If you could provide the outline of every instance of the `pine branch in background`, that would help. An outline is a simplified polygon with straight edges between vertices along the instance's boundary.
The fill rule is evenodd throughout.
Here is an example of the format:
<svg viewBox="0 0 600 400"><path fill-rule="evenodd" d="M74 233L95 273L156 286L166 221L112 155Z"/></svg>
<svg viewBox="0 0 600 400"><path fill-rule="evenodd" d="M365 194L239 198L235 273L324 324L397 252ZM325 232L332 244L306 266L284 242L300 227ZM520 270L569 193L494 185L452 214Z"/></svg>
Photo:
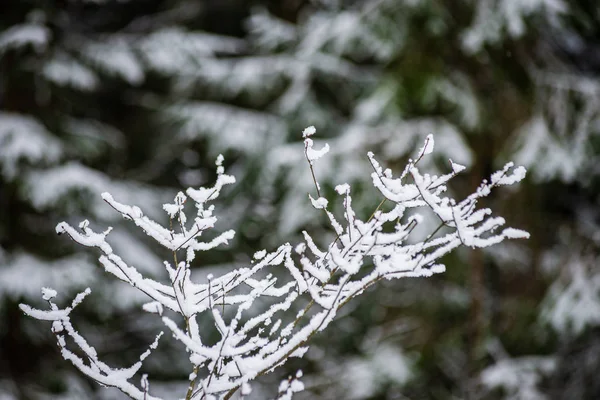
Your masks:
<svg viewBox="0 0 600 400"><path fill-rule="evenodd" d="M238 232L225 251L208 253L193 275L198 282L246 264L254 248L276 248L280 237L298 238L306 228L317 243L328 243L319 228L326 214L315 217L305 193L315 185L303 161L302 143L292 134L308 123L319 125L332 149L314 171L327 198L338 181L352 184L352 204L359 215L369 216L381 199L373 196L363 178L371 166L364 152L374 150L380 161L395 170L404 164L423 134L436 132L436 157L424 157L418 167L439 176L448 157L470 168L471 179L455 179L451 193L466 194L508 156L528 169L528 183L487 200L485 204L530 230L534 241L507 241L480 251L481 291L470 291L464 275L471 252L459 251L447 263L451 273L438 280L384 282L377 292L347 306L329 333L340 338L335 344L317 337L302 364L303 379L311 398L370 398L401 393L409 397L466 398L479 383L485 388L480 398L496 397L495 388L504 387L506 398L516 398L513 375L536 390L543 396L549 393L545 378L564 370L577 387L580 373L594 374L596 367L580 368L589 350L575 341L598 327L598 275L595 270L600 235L597 191L598 153L598 19L594 2L486 0L453 4L440 0L402 1L388 0L313 2L294 16L277 8L247 10L247 2L226 2L239 11L237 38L208 33L213 11L190 0L157 1L138 7L132 2L91 2L65 7L24 2L6 5L0 25L0 253L0 313L6 328L0 336L0 350L9 349L7 357L0 357L0 395L16 400L52 396L66 400L107 396L52 354L28 351L11 354L15 337L37 346L40 342L34 322L22 317L14 302L35 303L41 286L51 286L67 298L94 283L94 295L79 308L79 329L111 363L137 361L136 344L151 341L163 322L138 310L147 295L102 273L84 251L72 256L75 245L50 235L58 217L73 223L87 217L94 227L112 225L111 246L125 260L138 260L136 267L146 277L165 278L166 270L140 234L94 194L108 190L120 203L135 204L164 225L160 205L170 200L178 189L161 186L200 186L212 172L212 159L222 152L230 163L228 172L244 182L221 201L221 222ZM145 366L158 396L186 384L187 359L178 357L164 340ZM468 303L474 294L481 299L484 331L476 362L481 379L467 373L466 358L473 341L465 340ZM427 217L412 236L448 228ZM539 368L528 358L543 355L553 359L557 369ZM568 398L579 397L559 376L551 377ZM274 389L274 374L252 387L255 398L262 387ZM116 321L119 340L98 340L92 333L106 338ZM490 351L489 341L501 342L506 352ZM568 343L573 343L579 358L572 361ZM164 363L171 365L167 375L158 376ZM249 16L244 34L240 20Z"/></svg>

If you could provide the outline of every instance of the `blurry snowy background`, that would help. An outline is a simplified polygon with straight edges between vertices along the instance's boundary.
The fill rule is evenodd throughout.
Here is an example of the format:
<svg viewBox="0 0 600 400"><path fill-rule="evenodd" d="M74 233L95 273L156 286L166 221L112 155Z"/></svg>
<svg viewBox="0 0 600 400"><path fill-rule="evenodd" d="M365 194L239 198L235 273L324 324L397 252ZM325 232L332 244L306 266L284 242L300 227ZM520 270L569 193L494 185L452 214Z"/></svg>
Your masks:
<svg viewBox="0 0 600 400"><path fill-rule="evenodd" d="M428 170L448 171L448 159L469 166L469 172L451 188L461 196L510 158L530 169L526 182L486 200L513 226L528 230L533 238L480 251L465 249L447 258L448 272L433 278L382 283L348 308L326 335L317 338L306 357L264 378L252 394L257 400L273 396L279 380L301 367L307 389L298 399L600 399L600 179L600 7L595 0L170 0L7 0L0 2L0 399L119 399L119 395L85 380L59 354L48 328L21 314L17 303L39 304L41 286L51 286L66 298L88 286L95 289L73 320L105 360L117 365L131 363L161 328L160 320L141 312L142 295L106 276L94 260L94 255L55 234L54 226L63 219L75 224L88 217L95 228L116 227L111 236L114 249L148 276L162 277L162 256L98 196L106 190L125 203L137 204L152 217L165 219L160 206L182 188L209 183L215 177L214 160L220 152L238 183L224 193L218 207L222 230L234 228L238 233L232 245L196 261L196 279L246 262L255 251L295 239L303 228L327 238L321 214L312 211L307 196L313 184L304 157L300 131L311 124L333 150L315 169L327 193L339 182L354 184L354 206L367 216L381 200L370 187L366 151L372 151L392 169L399 169L428 133L435 134L436 156ZM146 365L155 389L166 394L183 385L190 367L178 344L165 339Z"/></svg>

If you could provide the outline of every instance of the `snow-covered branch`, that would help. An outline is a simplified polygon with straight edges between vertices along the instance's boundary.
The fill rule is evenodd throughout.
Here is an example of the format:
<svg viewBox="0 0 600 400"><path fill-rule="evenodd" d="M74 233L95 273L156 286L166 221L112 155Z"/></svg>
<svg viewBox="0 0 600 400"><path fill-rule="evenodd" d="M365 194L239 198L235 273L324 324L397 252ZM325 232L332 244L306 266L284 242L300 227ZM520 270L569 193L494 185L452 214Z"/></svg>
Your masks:
<svg viewBox="0 0 600 400"><path fill-rule="evenodd" d="M207 241L202 241L204 232L215 227L217 220L212 202L218 198L224 186L236 182L233 177L225 174L222 155L217 158L217 180L213 187L193 189L178 193L173 204L163 205L171 221L167 227L147 217L140 208L121 203L106 192L101 196L107 203L173 254L173 259L163 262L170 281L161 282L145 277L134 267L115 254L107 241L111 228L101 232L93 231L86 220L77 229L62 221L56 229L83 246L98 248L101 254L99 260L106 271L148 295L151 301L143 306L144 311L158 314L175 339L185 346L192 367L185 399L227 399L240 389L244 395L250 393L252 381L259 376L271 372L292 357L302 357L308 349L310 339L329 325L343 306L382 279L410 277L427 277L446 270L440 259L459 246L486 247L508 239L529 237L526 232L511 228L499 229L506 222L500 217L493 217L489 209L477 209L477 201L498 186L514 184L524 178L525 170L510 163L493 175L472 194L461 201L446 195L446 184L465 168L451 161L448 174L437 176L420 172L418 162L434 150L434 137L428 136L416 159L410 161L399 177L380 165L373 154L369 154L373 184L386 199L370 217L363 219L353 210L350 185L342 184L335 188L339 198L328 200L322 197L314 168L330 148L326 145L319 150L314 149L312 139L315 130L312 126L304 131L305 152L317 191L317 198L309 197L314 208L325 212L336 239L321 248L308 232L303 232L304 240L295 246L285 243L273 251L258 250L249 265L199 283L191 280L191 264L197 254L227 243L234 235L234 231L226 231ZM70 312L89 293L89 289L76 297L71 307L60 309L51 300L57 292L45 288L42 297L50 303L50 310L44 311L21 305L23 312L37 319L53 321L52 330L57 337L61 354L83 373L103 385L116 387L134 399L159 399L150 395L147 375L142 375L140 389L131 382L150 350L142 355L139 362L126 369L112 368L100 361L94 349L71 325ZM430 210L439 220L440 228L424 237L415 237L413 231L425 220L420 210ZM197 321L199 317L212 320L219 337L215 343L205 343ZM293 393L302 389L300 374L283 382L279 390L279 398L291 398ZM67 348L67 335L87 358L87 362ZM343 205L343 220L335 215L328 204L339 202ZM194 218L188 218L186 207L190 198L196 209ZM177 323L176 314L183 317L184 324ZM159 335L149 349L156 348ZM291 317L291 309L301 310Z"/></svg>

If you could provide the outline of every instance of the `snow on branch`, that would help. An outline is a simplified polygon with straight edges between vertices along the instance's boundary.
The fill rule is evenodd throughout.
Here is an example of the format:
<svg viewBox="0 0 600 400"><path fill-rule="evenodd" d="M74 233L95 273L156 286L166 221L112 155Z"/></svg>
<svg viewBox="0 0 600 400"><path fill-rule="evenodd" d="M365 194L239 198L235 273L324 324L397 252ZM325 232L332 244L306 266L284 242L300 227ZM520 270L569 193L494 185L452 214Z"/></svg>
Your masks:
<svg viewBox="0 0 600 400"><path fill-rule="evenodd" d="M140 369L145 358L149 356L152 350L156 348L162 332L157 335L155 340L140 357L139 361L128 368L121 369L117 368L112 368L99 360L96 350L78 333L71 323L70 314L73 309L82 302L85 297L92 292L89 288L75 297L70 307L61 310L52 300L57 294L52 288L42 288L42 297L50 304L50 311L34 309L27 305L21 304L20 308L26 314L36 319L52 321L52 332L56 337L58 346L63 357L70 362L84 374L102 385L117 388L133 399L140 400L159 400L159 398L149 395L145 390L140 390L129 381ZM67 343L68 337L77 346L79 351L86 355L87 361L68 348Z"/></svg>
<svg viewBox="0 0 600 400"><path fill-rule="evenodd" d="M210 275L202 282L191 281L191 264L198 253L227 243L234 235L234 231L226 231L207 241L202 240L203 233L215 227L217 220L212 202L217 200L224 186L236 182L232 176L225 174L222 155L217 158L217 177L215 185L178 193L173 203L162 206L170 221L166 227L146 216L139 207L123 204L106 192L101 196L110 206L172 253L173 259L163 263L170 279L162 283L145 277L133 266L114 253L107 240L111 228L101 232L93 231L86 220L77 229L62 221L55 229L84 246L97 248L101 253L99 260L105 270L148 295L150 301L142 308L148 312L158 314L174 338L184 346L192 366L185 399L230 399L239 389L243 395L250 393L252 380L281 366L291 357L302 357L307 351L311 337L327 328L341 308L380 280L408 277L426 277L446 271L440 258L461 246L484 247L496 244L506 239L527 238L529 233L513 228L500 229L505 223L504 218L492 216L490 208L477 209L477 202L498 186L514 184L524 178L525 170L510 163L481 184L474 193L461 200L446 196L446 184L466 168L449 160L449 173L439 176L420 172L418 162L433 152L435 139L429 134L415 161L411 160L397 178L390 169L384 169L370 152L368 156L373 169L372 181L385 199L369 218L363 219L353 209L350 185L342 184L335 188L338 198L328 200L322 197L314 167L315 161L327 153L328 145L315 151L311 137L316 131L313 126L304 130L305 155L315 183L317 198L309 197L314 207L325 213L336 236L332 243L321 246L305 231L303 241L295 246L286 242L273 251L262 250L255 252L252 263L217 277ZM44 312L21 304L21 309L33 318L53 321L52 330L57 337L62 355L86 375L103 385L116 387L134 399L158 399L149 395L149 378L142 374L140 389L131 383L149 352L142 354L139 362L126 369L111 368L100 361L93 347L70 324L70 312L89 293L89 289L76 297L71 307L60 309L51 300L58 293L45 287L43 297L50 305L50 310ZM425 237L414 237L413 231L425 218L420 210L431 210L439 222L439 228ZM204 343L198 321L199 317L212 320L219 338L215 343ZM299 374L283 382L279 390L279 398L289 398L303 387ZM88 358L86 362L67 348L67 335ZM328 209L331 201L340 201L344 211L341 219ZM188 218L190 202L195 206L195 217ZM287 277L273 272L288 271ZM293 317L291 309L302 310Z"/></svg>

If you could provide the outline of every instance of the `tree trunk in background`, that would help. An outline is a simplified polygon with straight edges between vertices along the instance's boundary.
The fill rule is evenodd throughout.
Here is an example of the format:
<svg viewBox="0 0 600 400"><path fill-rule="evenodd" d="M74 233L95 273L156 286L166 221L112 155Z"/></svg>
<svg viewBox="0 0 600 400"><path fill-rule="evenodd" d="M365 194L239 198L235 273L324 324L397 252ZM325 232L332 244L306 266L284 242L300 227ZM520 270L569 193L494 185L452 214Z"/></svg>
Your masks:
<svg viewBox="0 0 600 400"><path fill-rule="evenodd" d="M478 249L474 249L470 251L470 261L471 273L470 280L471 300L469 324L468 353L468 368L470 378L477 376L480 368L479 363L483 340L484 340L486 326L484 312L485 291L484 280L484 263L482 251Z"/></svg>
<svg viewBox="0 0 600 400"><path fill-rule="evenodd" d="M481 369L481 356L486 332L485 309L484 311L486 291L484 279L484 256L481 249L470 249L469 253L470 275L470 287L471 301L469 313L468 330L468 346L467 350L468 358L468 373L469 381L473 381L479 374ZM487 135L484 134L473 141L473 148L476 149L475 154L479 154L472 168L471 176L470 189L475 190L483 179L488 179L487 172L487 165L491 163L491 159L487 155L492 152L491 139L491 134ZM468 385L467 396L472 397L473 389L471 384ZM486 207L481 198L479 207ZM487 136L487 140L477 140Z"/></svg>

